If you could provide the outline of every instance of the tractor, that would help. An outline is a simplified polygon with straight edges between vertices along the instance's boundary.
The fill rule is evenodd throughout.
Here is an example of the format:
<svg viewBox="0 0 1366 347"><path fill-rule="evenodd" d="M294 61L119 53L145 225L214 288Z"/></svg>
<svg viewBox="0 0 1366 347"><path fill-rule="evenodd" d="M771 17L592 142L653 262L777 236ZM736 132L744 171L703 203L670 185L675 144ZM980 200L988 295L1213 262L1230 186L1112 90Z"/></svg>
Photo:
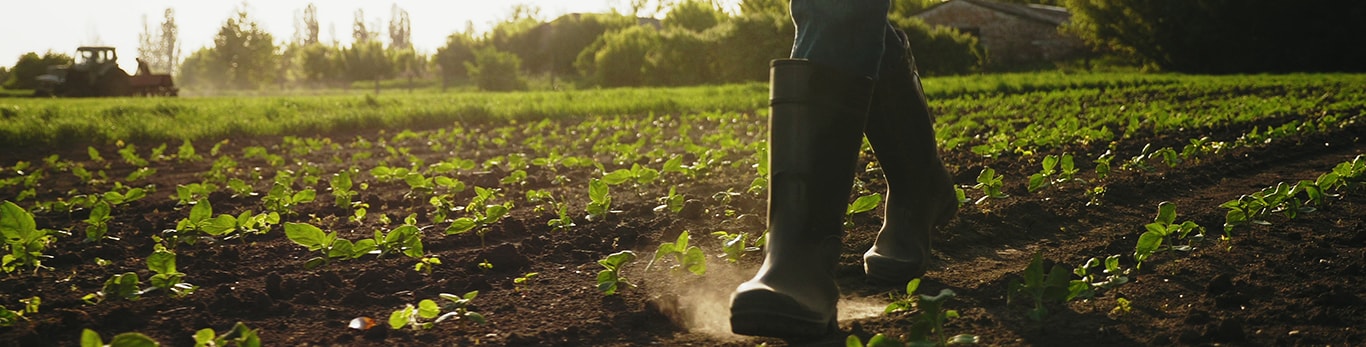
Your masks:
<svg viewBox="0 0 1366 347"><path fill-rule="evenodd" d="M82 97L125 96L139 95L144 96L175 96L179 93L169 74L153 74L142 59L138 59L139 66L136 74L130 76L118 66L116 49L112 47L85 46L77 48L77 62L71 65L57 66L50 66L47 73L37 77L38 86L34 95L43 96Z"/></svg>

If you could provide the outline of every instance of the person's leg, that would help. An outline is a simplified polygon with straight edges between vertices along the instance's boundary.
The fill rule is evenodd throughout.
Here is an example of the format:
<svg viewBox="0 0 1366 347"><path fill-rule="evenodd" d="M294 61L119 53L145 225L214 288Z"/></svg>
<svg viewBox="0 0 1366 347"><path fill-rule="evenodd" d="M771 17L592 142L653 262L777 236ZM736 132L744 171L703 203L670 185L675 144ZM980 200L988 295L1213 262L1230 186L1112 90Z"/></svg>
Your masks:
<svg viewBox="0 0 1366 347"><path fill-rule="evenodd" d="M879 67L883 51L885 29L887 25L887 15L890 5L888 0L793 0L790 7L796 30L796 36L791 57L795 59L805 59L814 63L834 68L848 73L877 79Z"/></svg>
<svg viewBox="0 0 1366 347"><path fill-rule="evenodd" d="M792 10L798 33L792 59L775 60L772 65L769 154L770 176L768 218L769 232L764 263L754 278L740 285L733 296L730 309L732 331L738 334L789 338L822 337L837 329L836 308L839 291L833 275L841 252L842 219L847 203L882 47L887 0L793 0ZM867 21L879 24L870 30Z"/></svg>
<svg viewBox="0 0 1366 347"><path fill-rule="evenodd" d="M935 225L946 223L956 211L957 202L950 177L938 155L932 117L914 65L914 60L903 32L888 25L885 52L882 57L882 75L876 86L865 132L884 173L888 186L883 226L873 247L864 254L866 278L871 282L898 285L903 285L911 279L922 276L930 259L930 234Z"/></svg>

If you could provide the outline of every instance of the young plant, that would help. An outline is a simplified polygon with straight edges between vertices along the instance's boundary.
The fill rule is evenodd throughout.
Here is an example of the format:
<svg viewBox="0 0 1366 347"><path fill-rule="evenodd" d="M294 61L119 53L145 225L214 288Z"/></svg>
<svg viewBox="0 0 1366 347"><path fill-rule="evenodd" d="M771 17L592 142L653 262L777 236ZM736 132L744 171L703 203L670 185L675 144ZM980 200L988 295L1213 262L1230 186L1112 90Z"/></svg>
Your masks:
<svg viewBox="0 0 1366 347"><path fill-rule="evenodd" d="M1063 183L1074 180L1074 176L1078 171L1075 167L1073 155L1065 153L1061 157L1054 155L1046 155L1042 163L1042 170L1030 176L1027 188L1029 192L1034 192L1051 185Z"/></svg>
<svg viewBox="0 0 1366 347"><path fill-rule="evenodd" d="M218 186L211 183L193 183L186 185L177 185L175 198L179 205L183 205L190 204L196 201L209 198L210 194L218 189Z"/></svg>
<svg viewBox="0 0 1366 347"><path fill-rule="evenodd" d="M146 291L140 288L140 280L135 272L126 272L126 273L114 275L107 280L100 291L83 296L82 300L89 304L94 305L104 301L107 298L117 298L129 301L137 301Z"/></svg>
<svg viewBox="0 0 1366 347"><path fill-rule="evenodd" d="M419 259L418 263L415 264L414 269L415 271L430 275L436 266L441 264L440 259L436 256L424 256Z"/></svg>
<svg viewBox="0 0 1366 347"><path fill-rule="evenodd" d="M108 203L101 201L95 204L91 209L90 214L85 221L87 225L86 230L86 242L97 242L107 238L108 222L111 218L111 208Z"/></svg>
<svg viewBox="0 0 1366 347"><path fill-rule="evenodd" d="M1007 305L1014 301L1019 297L1023 297L1031 300L1033 307L1028 313L1030 320L1041 321L1048 313L1044 303L1053 302L1063 302L1070 296L1070 274L1065 267L1056 264L1045 276L1042 252L1036 252L1035 256L1024 272L1023 281L1012 283L1007 293Z"/></svg>
<svg viewBox="0 0 1366 347"><path fill-rule="evenodd" d="M194 147L189 139L184 139L182 145L178 147L176 158L182 163L191 162L196 162L202 160L202 156L198 155Z"/></svg>
<svg viewBox="0 0 1366 347"><path fill-rule="evenodd" d="M1146 231L1139 237L1133 257L1136 262L1135 268L1140 268L1143 261L1160 249L1165 239L1170 236L1176 235L1178 239L1186 239L1191 232L1196 232L1195 240L1204 239L1204 228L1189 220L1179 224L1175 223L1177 213L1175 204L1163 201L1158 205L1159 210L1154 222L1145 225ZM1190 245L1170 246L1170 249L1181 251L1191 251Z"/></svg>
<svg viewBox="0 0 1366 347"><path fill-rule="evenodd" d="M352 189L353 185L351 170L342 170L334 175L333 179L329 182L332 194L334 198L334 207L345 209L352 207L352 198L358 193Z"/></svg>
<svg viewBox="0 0 1366 347"><path fill-rule="evenodd" d="M456 218L446 230L446 235L462 234L473 229L481 240L481 245L484 241L485 235L489 230L488 226L495 224L502 220L514 206L512 201L507 201L501 204L494 204L490 201L498 197L498 189L487 189L475 186L476 196L465 209L472 216Z"/></svg>
<svg viewBox="0 0 1366 347"><path fill-rule="evenodd" d="M224 236L237 230L238 218L228 214L223 214L213 217L212 206L206 198L198 201L192 208L188 217L179 221L174 230L175 234L171 237L176 241L192 245L202 238L210 238ZM208 237L198 235L202 233Z"/></svg>
<svg viewBox="0 0 1366 347"><path fill-rule="evenodd" d="M568 203L556 203L557 207L557 217L546 222L548 226L552 227L552 230L568 230L576 225L573 220L568 214Z"/></svg>
<svg viewBox="0 0 1366 347"><path fill-rule="evenodd" d="M22 320L28 320L24 316L27 314L34 314L38 313L41 302L41 297L35 296L28 299L21 299L20 301L25 304L25 308L17 311L12 311L5 307L0 306L0 327L10 327Z"/></svg>
<svg viewBox="0 0 1366 347"><path fill-rule="evenodd" d="M109 344L105 344L98 332L90 329L83 329L80 345L82 347L100 347L104 346L115 347L152 347L161 345L158 342L145 335L135 332L126 332L115 335L109 342Z"/></svg>
<svg viewBox="0 0 1366 347"><path fill-rule="evenodd" d="M667 209L669 211L675 213L680 213L684 206L686 200L684 194L678 194L676 190L677 186L671 186L668 195L657 199L662 203L653 209L656 213Z"/></svg>
<svg viewBox="0 0 1366 347"><path fill-rule="evenodd" d="M350 259L356 259L378 248L374 239L362 239L354 243L345 239L339 239L334 232L326 233L316 226L304 223L286 223L284 227L287 238L294 242L307 248L311 251L317 251L323 254L309 259L304 263L305 268L311 269L327 263L333 258Z"/></svg>
<svg viewBox="0 0 1366 347"><path fill-rule="evenodd" d="M229 346L244 347L260 347L262 344L260 339L256 330L248 327L243 322L237 322L231 330L219 335L211 328L202 329L196 332L194 336L195 343L194 347L225 347Z"/></svg>
<svg viewBox="0 0 1366 347"><path fill-rule="evenodd" d="M12 202L6 200L0 207L0 232L10 253L3 256L2 268L7 274L16 270L21 266L31 266L36 270L44 267L41 263L41 259L49 257L42 253L55 239L50 230L44 229L37 229L33 215Z"/></svg>
<svg viewBox="0 0 1366 347"><path fill-rule="evenodd" d="M586 210L588 214L587 218L591 221L597 220L605 218L607 214L611 212L611 204L612 200L609 191L608 184L601 180L595 178L590 180L589 191L590 202L586 206Z"/></svg>
<svg viewBox="0 0 1366 347"><path fill-rule="evenodd" d="M540 275L536 272L528 272L521 276L513 279L514 287L515 291L521 291L523 286L529 285L537 275Z"/></svg>
<svg viewBox="0 0 1366 347"><path fill-rule="evenodd" d="M657 260L672 255L676 264L670 267L671 271L683 268L696 275L704 275L706 271L706 257L702 250L698 247L689 245L690 236L688 231L683 231L678 237L675 242L667 242L663 243L659 246L652 259L646 266L644 270L648 271Z"/></svg>
<svg viewBox="0 0 1366 347"><path fill-rule="evenodd" d="M416 308L409 303L403 308L392 312L388 321L391 328L396 330L406 327L410 327L415 330L423 330L430 329L436 324L449 319L468 319L479 324L488 323L483 315L470 309L470 302L478 295L478 291L471 291L462 296L442 292L439 297L448 301L445 306L447 313L441 314L443 308L434 301L429 299L422 300Z"/></svg>
<svg viewBox="0 0 1366 347"><path fill-rule="evenodd" d="M287 184L277 181L267 195L263 196L262 201L267 210L283 214L295 214L294 208L300 204L307 203L314 201L316 197L316 192L311 188L295 191Z"/></svg>
<svg viewBox="0 0 1366 347"><path fill-rule="evenodd" d="M156 245L155 249L152 255L148 256L147 261L148 268L155 273L149 280L153 288L167 291L176 297L181 297L193 293L198 287L182 281L185 274L177 271L176 266L176 254L160 245Z"/></svg>
<svg viewBox="0 0 1366 347"><path fill-rule="evenodd" d="M415 259L423 258L424 252L420 229L411 223L409 223L393 229L386 233L376 230L373 240L375 246L379 251L379 257L395 253L402 254Z"/></svg>
<svg viewBox="0 0 1366 347"><path fill-rule="evenodd" d="M852 218L856 214L864 213L876 209L882 202L882 195L874 192L873 194L861 196L847 206L844 225L846 228L850 228L854 226Z"/></svg>
<svg viewBox="0 0 1366 347"><path fill-rule="evenodd" d="M846 346L944 346L959 344L976 344L980 340L977 336L969 334L963 334L948 336L944 329L945 322L959 317L959 313L955 310L944 309L945 304L956 295L952 290L946 288L941 290L939 294L934 296L919 294L915 294L920 283L920 279L916 278L907 283L906 296L899 298L893 295L893 302L884 309L884 313L907 312L918 308L918 313L910 318L911 325L907 343L880 334L876 335L865 345L854 336L850 336L846 341Z"/></svg>
<svg viewBox="0 0 1366 347"><path fill-rule="evenodd" d="M979 205L988 198L1002 198L1009 197L1002 191L1003 185L1003 176L997 176L995 170L988 167L982 170L977 178L977 183L972 188L981 190L985 195L974 202Z"/></svg>
<svg viewBox="0 0 1366 347"><path fill-rule="evenodd" d="M660 172L657 170L642 166L636 162L630 169L620 169L604 175L602 181L609 185L616 185L631 182L638 186L651 184L659 178Z"/></svg>
<svg viewBox="0 0 1366 347"><path fill-rule="evenodd" d="M598 290L606 295L614 295L620 288L632 286L621 273L623 267L637 258L635 252L629 251L622 251L611 254L597 262L606 269L600 271L596 277Z"/></svg>
<svg viewBox="0 0 1366 347"><path fill-rule="evenodd" d="M711 234L721 240L724 254L723 255L729 263L737 263L745 252L752 252L761 250L757 244L753 245L746 245L747 237L746 233L729 233L725 231L716 231Z"/></svg>
<svg viewBox="0 0 1366 347"><path fill-rule="evenodd" d="M1096 258L1090 258L1087 262L1073 270L1073 274L1077 275L1080 279L1071 280L1069 286L1069 294L1065 300L1070 301L1074 299L1084 299L1094 297L1097 290L1105 290L1123 285L1129 281L1128 275L1129 271L1120 267L1119 262L1121 255L1113 255L1103 260ZM1103 267L1101 274L1092 273L1095 267Z"/></svg>

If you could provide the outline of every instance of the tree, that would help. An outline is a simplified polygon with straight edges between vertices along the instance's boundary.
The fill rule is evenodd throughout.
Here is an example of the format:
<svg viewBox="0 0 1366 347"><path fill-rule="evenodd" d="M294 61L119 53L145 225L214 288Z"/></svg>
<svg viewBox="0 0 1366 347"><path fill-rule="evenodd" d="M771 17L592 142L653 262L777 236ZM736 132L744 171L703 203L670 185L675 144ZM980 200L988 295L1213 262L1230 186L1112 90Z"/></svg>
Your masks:
<svg viewBox="0 0 1366 347"><path fill-rule="evenodd" d="M7 81L10 74L8 69L6 67L0 66L0 83L1 85L5 81ZM0 87L4 86L0 85Z"/></svg>
<svg viewBox="0 0 1366 347"><path fill-rule="evenodd" d="M185 58L180 67L180 76L177 83L185 87L208 88L215 88L225 86L226 75L224 70L218 68L217 55L213 48L205 47L193 52Z"/></svg>
<svg viewBox="0 0 1366 347"><path fill-rule="evenodd" d="M587 48L583 50L577 59L575 65L590 84L608 87L637 86L643 85L645 81L646 57L650 51L657 48L660 43L660 35L654 28L646 26L636 26L626 29L605 34Z"/></svg>
<svg viewBox="0 0 1366 347"><path fill-rule="evenodd" d="M36 85L36 77L45 73L48 67L54 65L68 65L73 63L73 59L69 56L65 54L49 51L40 56L34 52L30 52L21 56L12 68L7 71L8 77L4 80L3 87L7 89L33 89Z"/></svg>
<svg viewBox="0 0 1366 347"><path fill-rule="evenodd" d="M892 0L889 17L894 19L899 18L909 18L918 13L932 6L945 1L946 0Z"/></svg>
<svg viewBox="0 0 1366 347"><path fill-rule="evenodd" d="M662 23L665 28L672 28L676 27L685 29L696 32L702 32L715 26L725 19L725 14L717 8L713 2L705 0L684 0L674 5L663 20Z"/></svg>
<svg viewBox="0 0 1366 347"><path fill-rule="evenodd" d="M276 74L279 58L275 55L276 47L272 35L264 30L254 18L250 17L244 5L237 10L234 16L225 21L214 40L212 68L224 71L224 80L219 81L226 87L240 89L260 88L271 83Z"/></svg>
<svg viewBox="0 0 1366 347"><path fill-rule="evenodd" d="M411 35L411 26L408 12L399 7L395 2L391 9L392 16L389 25L390 49L397 50L404 50L412 48Z"/></svg>
<svg viewBox="0 0 1366 347"><path fill-rule="evenodd" d="M295 31L300 31L296 38L298 42L305 46L319 43L319 24L317 18L317 8L315 4L309 3L303 11L301 16L298 21L298 27Z"/></svg>
<svg viewBox="0 0 1366 347"><path fill-rule="evenodd" d="M352 82L368 80L374 81L375 94L379 93L379 81L393 74L395 68L394 63L389 53L379 41L365 41L353 43L349 49L342 50L343 69Z"/></svg>
<svg viewBox="0 0 1366 347"><path fill-rule="evenodd" d="M713 59L710 55L716 45L715 41L709 41L699 33L679 27L667 30L660 34L660 44L646 55L647 63L645 67L646 83L653 85L677 86L682 85L695 85L716 82L711 64Z"/></svg>
<svg viewBox="0 0 1366 347"><path fill-rule="evenodd" d="M790 18L786 13L760 12L750 12L746 14L733 17L704 33L708 40L716 42L713 70L720 82L746 82L767 80L769 63L772 59L783 58L790 56L795 28Z"/></svg>
<svg viewBox="0 0 1366 347"><path fill-rule="evenodd" d="M449 86L451 80L458 77L468 76L468 72L466 68L466 63L475 60L474 52L476 48L476 40L468 33L457 33L449 35L445 45L437 49L435 56L435 60L441 71L443 90Z"/></svg>
<svg viewBox="0 0 1366 347"><path fill-rule="evenodd" d="M166 8L163 14L163 21L160 26L154 29L149 25L147 17L143 16L144 27L143 32L139 34L138 58L142 59L152 71L171 73L176 73L180 59L181 48L178 39L178 26L175 21L175 14L173 8Z"/></svg>
<svg viewBox="0 0 1366 347"><path fill-rule="evenodd" d="M616 13L606 14L568 14L560 17L549 23L549 30L541 41L546 43L539 55L548 59L549 71L552 77L559 76L574 76L579 74L574 65L581 52L592 44L601 36L608 32L619 30L637 25L637 19Z"/></svg>
<svg viewBox="0 0 1366 347"><path fill-rule="evenodd" d="M469 76L481 90L492 91L502 91L523 90L527 88L526 81L521 75L521 59L512 53L499 51L491 47L485 47L474 52L475 61L465 63Z"/></svg>
<svg viewBox="0 0 1366 347"><path fill-rule="evenodd" d="M917 18L893 18L892 23L906 32L916 64L920 73L927 76L965 74L977 71L985 62L985 55L976 37L948 27L930 25Z"/></svg>
<svg viewBox="0 0 1366 347"><path fill-rule="evenodd" d="M378 31L372 31L369 29L365 20L363 9L357 9L354 14L353 25L353 43L366 42L371 40L378 39L379 35Z"/></svg>
<svg viewBox="0 0 1366 347"><path fill-rule="evenodd" d="M320 43L312 43L300 47L296 56L300 80L313 86L326 85L337 81L341 74L340 59L340 50L334 46L325 45Z"/></svg>
<svg viewBox="0 0 1366 347"><path fill-rule="evenodd" d="M1134 56L1152 66L1171 71L1201 73L1234 73L1312 71L1366 71L1366 36L1345 33L1366 32L1366 22L1359 19L1366 15L1366 2L1338 0L1290 4L1265 0L1201 0L1179 1L1117 0L1065 0L1073 15L1070 24L1065 28L1099 49Z"/></svg>

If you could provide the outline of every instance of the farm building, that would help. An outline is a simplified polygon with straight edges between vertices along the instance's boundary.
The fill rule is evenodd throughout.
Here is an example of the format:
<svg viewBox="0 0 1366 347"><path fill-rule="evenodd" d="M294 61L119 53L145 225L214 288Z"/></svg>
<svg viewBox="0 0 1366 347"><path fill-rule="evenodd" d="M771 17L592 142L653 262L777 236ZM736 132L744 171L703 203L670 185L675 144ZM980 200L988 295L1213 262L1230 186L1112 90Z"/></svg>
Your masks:
<svg viewBox="0 0 1366 347"><path fill-rule="evenodd" d="M1070 19L1070 14L1065 8L1053 6L1012 4L988 0L949 0L926 9L914 16L932 25L948 26L977 37L987 52L989 69L1009 69L1013 67L1034 66L1075 57L1087 51L1085 44L1078 38L1060 33L1059 28Z"/></svg>

